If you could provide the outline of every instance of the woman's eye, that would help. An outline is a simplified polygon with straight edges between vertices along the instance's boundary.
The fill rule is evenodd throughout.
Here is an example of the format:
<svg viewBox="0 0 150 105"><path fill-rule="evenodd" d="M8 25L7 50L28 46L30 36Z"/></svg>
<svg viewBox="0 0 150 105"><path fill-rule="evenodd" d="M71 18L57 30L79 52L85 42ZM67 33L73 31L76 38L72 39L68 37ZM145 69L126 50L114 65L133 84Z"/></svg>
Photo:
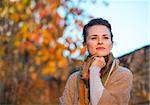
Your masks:
<svg viewBox="0 0 150 105"><path fill-rule="evenodd" d="M92 39L93 40L98 38L94 37L90 39Z"/></svg>
<svg viewBox="0 0 150 105"><path fill-rule="evenodd" d="M109 37L104 37L104 39L109 39Z"/></svg>

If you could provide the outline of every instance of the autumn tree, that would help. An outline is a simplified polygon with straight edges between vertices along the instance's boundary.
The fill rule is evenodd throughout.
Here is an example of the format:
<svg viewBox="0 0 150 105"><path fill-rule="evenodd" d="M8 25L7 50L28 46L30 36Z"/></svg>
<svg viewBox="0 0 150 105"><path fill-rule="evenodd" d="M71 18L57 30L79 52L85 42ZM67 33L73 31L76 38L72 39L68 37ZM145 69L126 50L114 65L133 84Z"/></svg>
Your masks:
<svg viewBox="0 0 150 105"><path fill-rule="evenodd" d="M83 27L83 23L81 18L93 18L90 16L85 14L83 10L79 8L80 3L86 1L77 1L75 2L72 0L16 0L1 0L0 3L0 70L1 68L0 75L1 80L0 85L0 91L2 95L0 100L4 100L3 103L16 102L19 98L16 92L16 88L19 90L18 94L23 94L25 91L25 89L31 88L29 84L32 84L33 82L42 78L45 79L49 79L54 78L60 80L66 80L70 72L72 66L70 66L71 62L71 55L78 51L80 56L85 55L85 49L77 42L81 42L81 39L78 38L72 39L71 30L70 31L70 37L64 37L64 31L73 24L78 31ZM21 86L24 89L20 89ZM66 52L68 54L65 56ZM64 14L63 16L60 14Z"/></svg>

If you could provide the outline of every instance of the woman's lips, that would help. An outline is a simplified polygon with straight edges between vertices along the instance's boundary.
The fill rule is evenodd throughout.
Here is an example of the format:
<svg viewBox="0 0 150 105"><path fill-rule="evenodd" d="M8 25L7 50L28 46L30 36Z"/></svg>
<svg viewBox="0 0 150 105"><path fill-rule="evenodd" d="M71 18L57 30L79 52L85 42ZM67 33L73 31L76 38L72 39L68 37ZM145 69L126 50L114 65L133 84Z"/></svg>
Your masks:
<svg viewBox="0 0 150 105"><path fill-rule="evenodd" d="M102 47L97 47L96 50L104 50L106 48Z"/></svg>

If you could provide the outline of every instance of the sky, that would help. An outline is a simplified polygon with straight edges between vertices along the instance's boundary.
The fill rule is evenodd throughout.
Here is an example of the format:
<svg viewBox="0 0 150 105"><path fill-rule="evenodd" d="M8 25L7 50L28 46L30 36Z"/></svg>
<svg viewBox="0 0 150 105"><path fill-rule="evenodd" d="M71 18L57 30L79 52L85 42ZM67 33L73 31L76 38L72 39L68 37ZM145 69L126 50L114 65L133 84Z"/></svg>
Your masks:
<svg viewBox="0 0 150 105"><path fill-rule="evenodd" d="M80 8L84 9L87 14L92 15L96 18L102 17L103 18L109 21L112 27L112 30L114 37L113 36L114 43L112 51L114 56L117 57L127 54L146 45L149 45L150 43L150 0L96 0L98 1L94 4L90 4L92 3L88 1L90 0L84 0L88 2L80 3ZM73 29L74 29L74 32L71 32L78 35L78 37L81 37L82 33L81 31L76 31L74 26L72 25L73 26L68 28ZM64 36L67 37L69 32L69 30L69 29L64 32ZM76 52L71 58L76 58L79 53L80 52ZM86 19L83 19L83 23L87 24L86 23L90 20ZM76 37L73 35L72 33L72 37ZM72 0L75 1L77 0Z"/></svg>
<svg viewBox="0 0 150 105"><path fill-rule="evenodd" d="M89 13L93 15L95 17L101 17L106 19L110 22L112 26L112 30L114 37L114 45L112 51L114 55L114 56L118 57L133 51L146 45L150 44L150 4L149 0L104 0L110 5L106 6L101 2L101 0L98 0L99 2L93 5L87 3L86 6L82 5L82 8L88 9Z"/></svg>

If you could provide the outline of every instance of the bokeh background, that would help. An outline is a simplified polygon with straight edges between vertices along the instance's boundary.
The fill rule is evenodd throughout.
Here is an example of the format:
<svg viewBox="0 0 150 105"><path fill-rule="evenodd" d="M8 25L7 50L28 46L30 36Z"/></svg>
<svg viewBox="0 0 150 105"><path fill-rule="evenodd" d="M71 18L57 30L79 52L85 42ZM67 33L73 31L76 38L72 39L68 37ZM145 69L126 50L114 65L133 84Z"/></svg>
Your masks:
<svg viewBox="0 0 150 105"><path fill-rule="evenodd" d="M107 19L111 24L115 42L112 51L115 57L119 58L122 65L128 67L133 72L134 80L129 105L148 105L150 101L150 80L150 50L149 46L150 42L150 0L0 0L0 105L59 105L59 98L62 94L67 79L70 74L78 70L83 61L87 55L87 51L82 44L83 39L82 36L82 31L83 27L90 19L100 17Z"/></svg>

